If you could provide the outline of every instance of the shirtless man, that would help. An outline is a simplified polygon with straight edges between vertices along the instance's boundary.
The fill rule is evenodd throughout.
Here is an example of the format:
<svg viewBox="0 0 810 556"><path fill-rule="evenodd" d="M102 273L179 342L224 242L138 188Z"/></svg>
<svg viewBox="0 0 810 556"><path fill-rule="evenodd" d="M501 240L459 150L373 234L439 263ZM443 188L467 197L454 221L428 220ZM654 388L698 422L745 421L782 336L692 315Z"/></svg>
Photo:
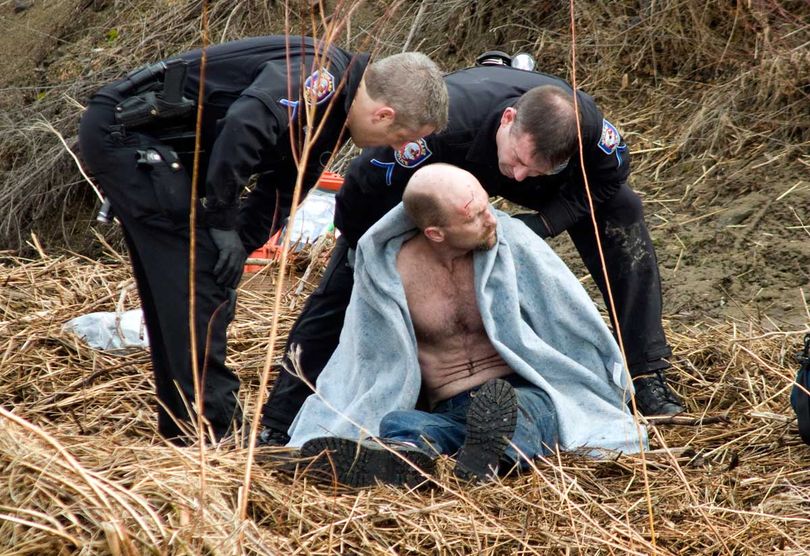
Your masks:
<svg viewBox="0 0 810 556"><path fill-rule="evenodd" d="M396 260L415 333L425 408L388 412L380 424L380 440L360 442L334 437L315 438L301 446L304 457L329 450L339 481L358 486L373 484L374 479L392 483L412 483L422 481L408 461L429 472L436 454L458 454L455 472L459 478L484 480L497 472L502 459L511 467L520 462L519 453L528 458L549 453L557 443L557 423L553 406L545 392L513 372L497 352L486 334L476 300L473 261L474 250L489 250L497 246L496 220L490 209L486 192L472 174L451 165L437 163L419 170L412 177L403 196L405 211L421 232L403 244Z"/></svg>

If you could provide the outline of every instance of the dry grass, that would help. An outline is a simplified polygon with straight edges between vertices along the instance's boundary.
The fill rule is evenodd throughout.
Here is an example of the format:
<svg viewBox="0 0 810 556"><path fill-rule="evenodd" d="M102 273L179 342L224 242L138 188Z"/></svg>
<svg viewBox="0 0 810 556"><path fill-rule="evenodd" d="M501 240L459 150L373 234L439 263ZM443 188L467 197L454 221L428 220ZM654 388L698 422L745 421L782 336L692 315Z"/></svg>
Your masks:
<svg viewBox="0 0 810 556"><path fill-rule="evenodd" d="M0 244L16 249L0 254L0 550L4 554L336 554L340 553L557 554L801 554L810 546L810 448L800 444L787 400L800 330L765 330L747 322L665 323L675 352L673 381L689 405L690 418L653 426L646 464L633 455L599 462L568 453L538 463L533 472L477 488L456 483L445 461L437 478L415 492L385 486L359 491L315 483L303 474L286 475L267 448L257 451L248 493L242 492L248 453L239 442L184 450L163 443L155 433L152 373L145 351L118 356L95 352L62 331L62 324L81 313L136 307L129 268L123 257L99 239L81 243L82 251L100 253L95 260L26 242L31 226L58 225L49 242L63 245L87 230L92 196L61 144L42 119L72 144L81 104L95 87L137 65L198 44L199 4L169 0L86 1L57 0L74 8L73 28L60 26L59 46L43 61L45 86L29 88L12 82L0 118ZM679 226L711 217L719 197L733 197L760 183L795 182L807 167L808 7L803 1L767 0L735 4L681 0L639 2L577 2L577 79L622 127L635 152L636 179L651 198L679 199L676 210L661 213ZM341 45L393 53L406 44L434 55L447 71L466 64L484 49L530 50L545 70L570 77L567 4L424 0L404 3L392 14L388 2L369 1L349 20ZM230 330L229 363L240 373L245 414L251 416L266 356L276 278L269 272L242 285L238 315ZM283 2L209 2L213 42L283 30ZM290 269L282 294L278 333L281 344L313 284L299 284L304 267ZM313 32L303 3L293 2L292 31ZM806 217L793 209L801 228L782 232L804 237ZM242 495L248 499L248 519L240 520ZM791 194L800 208L805 184ZM647 510L647 496L652 500L654 533ZM91 13L90 4L108 8Z"/></svg>
<svg viewBox="0 0 810 556"><path fill-rule="evenodd" d="M180 449L163 443L154 431L152 381L146 352L115 356L94 351L61 330L64 322L78 314L116 308L121 292L131 281L127 265L112 254L105 263L74 256L38 256L30 261L6 255L0 261L0 280L4 285L0 322L0 396L4 401L0 416L0 544L3 554L200 554L480 553L489 554L603 553L724 554L804 553L810 539L810 472L805 465L810 448L800 444L786 398L795 367L791 357L799 332L767 333L733 323L702 325L669 336L676 353L675 384L690 406L690 420L653 427L646 466L654 511L655 548L649 530L641 460L633 455L602 462L567 453L538 463L531 473L478 487L457 484L446 461L437 479L424 489L409 491L386 486L354 491L282 473L266 448L258 451L252 478L247 521L239 522L237 504L248 452L230 442L207 448L203 465L195 448ZM244 282L228 360L242 375L244 405L251 407L267 341L272 277ZM295 315L311 285L296 295L298 268L282 303ZM202 464L207 476L202 506L199 489ZM138 300L127 293L123 308L135 306ZM287 315L280 322L283 336L292 322Z"/></svg>

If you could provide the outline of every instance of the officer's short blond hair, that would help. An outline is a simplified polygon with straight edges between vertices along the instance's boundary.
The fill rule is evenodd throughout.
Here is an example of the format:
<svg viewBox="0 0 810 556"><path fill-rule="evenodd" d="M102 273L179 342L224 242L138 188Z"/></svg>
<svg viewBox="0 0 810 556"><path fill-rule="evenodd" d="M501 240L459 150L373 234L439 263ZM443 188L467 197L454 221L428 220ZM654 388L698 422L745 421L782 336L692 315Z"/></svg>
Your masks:
<svg viewBox="0 0 810 556"><path fill-rule="evenodd" d="M364 76L366 91L373 100L385 103L396 111L395 122L399 126L414 130L427 126L434 127L436 132L443 130L447 124L449 103L447 89L440 69L428 56L417 52L406 52L387 57L373 62L367 67Z"/></svg>

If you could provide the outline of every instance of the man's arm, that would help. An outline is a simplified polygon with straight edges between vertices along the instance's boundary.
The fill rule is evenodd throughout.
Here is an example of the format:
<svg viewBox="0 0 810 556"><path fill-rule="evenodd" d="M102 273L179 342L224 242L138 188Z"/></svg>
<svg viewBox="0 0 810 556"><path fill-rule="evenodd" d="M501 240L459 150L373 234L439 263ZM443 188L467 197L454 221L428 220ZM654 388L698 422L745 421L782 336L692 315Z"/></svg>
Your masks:
<svg viewBox="0 0 810 556"><path fill-rule="evenodd" d="M238 219L238 229L246 250L250 253L266 243L270 236L283 226L290 215L295 186L299 171L293 161L287 161L272 170L260 175L255 186L241 203ZM303 201L307 194L317 182L324 169L316 153L311 153L309 163L304 170L299 203Z"/></svg>

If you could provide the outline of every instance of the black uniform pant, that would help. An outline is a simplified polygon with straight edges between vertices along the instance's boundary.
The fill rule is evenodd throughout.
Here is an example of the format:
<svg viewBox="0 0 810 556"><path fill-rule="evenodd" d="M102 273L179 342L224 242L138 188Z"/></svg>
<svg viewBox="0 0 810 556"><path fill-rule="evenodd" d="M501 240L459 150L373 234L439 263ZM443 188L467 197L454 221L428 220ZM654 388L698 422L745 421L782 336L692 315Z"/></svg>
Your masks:
<svg viewBox="0 0 810 556"><path fill-rule="evenodd" d="M171 149L148 134L126 130L114 122L114 106L118 99L102 95L93 99L81 121L79 136L81 153L85 162L111 203L116 216L122 224L147 327L158 402L158 430L165 437L182 443L186 436L178 422L193 419L201 404L203 413L217 438L225 436L242 417L236 400L240 381L225 364L226 329L233 316L236 291L217 285L212 270L216 262L218 252L205 228L197 228L194 315L198 369L203 391L203 400L195 400L189 320L189 241L188 209L190 186L188 174L179 162L172 159ZM138 161L139 153L149 150L150 159Z"/></svg>
<svg viewBox="0 0 810 556"><path fill-rule="evenodd" d="M613 199L597 207L597 220L626 353L630 375L636 376L668 367L669 363L664 358L671 355L661 323L662 299L657 261L651 239L643 219L641 199L624 184ZM319 287L309 298L288 336L286 352L293 346L301 347L297 370L313 385L337 346L353 283L353 271L347 263L347 243L339 239ZM281 368L270 396L263 409L263 424L277 430L287 430L311 389L294 375ZM603 295L607 299L604 279L591 219L585 219L567 230ZM293 369L288 352L283 359L286 369Z"/></svg>
<svg viewBox="0 0 810 556"><path fill-rule="evenodd" d="M617 318L621 332L629 371L633 377L669 367L669 363L664 359L672 355L662 327L662 300L659 270L654 247L644 220L641 199L624 183L612 199L596 207L596 218L616 311L616 315L611 314L611 322L615 325ZM610 309L604 275L591 219L585 218L567 230L581 257L603 296L606 306Z"/></svg>
<svg viewBox="0 0 810 556"><path fill-rule="evenodd" d="M289 332L282 363L267 402L263 406L263 425L279 431L286 432L305 400L312 391L308 385L295 375L300 372L313 386L337 346L342 328L353 285L353 271L348 260L348 244L341 236L337 241L318 287L308 298L300 315ZM300 351L294 363L291 357L291 350L300 346Z"/></svg>

